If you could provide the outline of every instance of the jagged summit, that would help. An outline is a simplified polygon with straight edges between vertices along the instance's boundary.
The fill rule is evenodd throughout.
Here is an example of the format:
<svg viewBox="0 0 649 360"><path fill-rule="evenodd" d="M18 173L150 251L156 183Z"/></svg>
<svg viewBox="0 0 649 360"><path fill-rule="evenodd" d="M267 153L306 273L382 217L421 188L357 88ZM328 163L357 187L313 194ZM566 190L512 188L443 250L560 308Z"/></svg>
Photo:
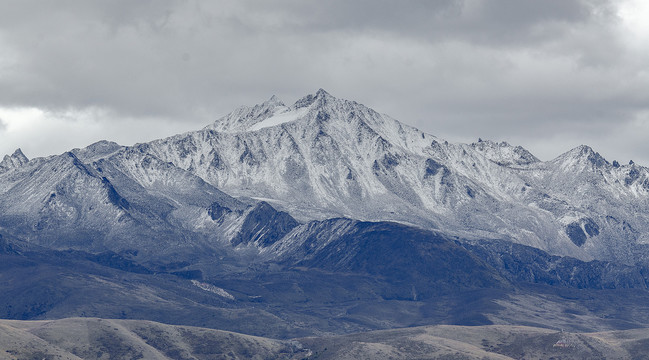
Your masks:
<svg viewBox="0 0 649 360"><path fill-rule="evenodd" d="M266 101L252 107L246 106L242 106L225 116L217 120L203 129L208 130L212 130L220 132L233 132L246 131L255 124L273 116L277 112L281 110L287 111L288 109L285 104L277 97L274 95Z"/></svg>
<svg viewBox="0 0 649 360"><path fill-rule="evenodd" d="M277 106L285 106L285 105L276 95L272 95L268 100L263 103L264 104L266 104L270 106L272 105Z"/></svg>
<svg viewBox="0 0 649 360"><path fill-rule="evenodd" d="M551 161L551 163L557 164L562 168L586 167L597 168L608 166L612 166L609 162L597 152L596 152L590 147L586 145L580 145L558 156L558 157Z"/></svg>
<svg viewBox="0 0 649 360"><path fill-rule="evenodd" d="M320 87L316 93L316 97L324 97L328 96L331 97L331 96L327 91Z"/></svg>
<svg viewBox="0 0 649 360"><path fill-rule="evenodd" d="M422 132L354 101L336 98L324 89L320 89L313 94L306 95L298 100L291 106L286 106L274 97L264 103L249 107L242 107L220 119L204 129L224 133L232 134L290 127L299 127L304 134L298 136L303 137L308 133L317 138L324 134L338 138L344 143L349 136L357 137L374 138L380 143L390 144L407 148L414 147L418 149L427 146L429 141ZM416 141L409 140L412 136ZM433 139L433 135L428 138Z"/></svg>
<svg viewBox="0 0 649 360"><path fill-rule="evenodd" d="M595 152L590 146L582 144L573 148L558 156L559 158L563 157L580 158L578 157L589 156L595 153Z"/></svg>
<svg viewBox="0 0 649 360"><path fill-rule="evenodd" d="M319 101L321 105L328 100L335 100L337 99L326 91L321 88L314 94L310 94L298 100L292 107L299 108L309 106Z"/></svg>
<svg viewBox="0 0 649 360"><path fill-rule="evenodd" d="M17 148L12 155L12 157L19 158L23 158L23 159L27 160L27 158L22 151L21 148Z"/></svg>
<svg viewBox="0 0 649 360"><path fill-rule="evenodd" d="M527 150L520 146L513 146L506 142L500 142L500 143L489 140L485 140L479 139L479 141L471 144L472 147L480 152L490 160L499 165L503 166L526 165L539 162L541 161Z"/></svg>
<svg viewBox="0 0 649 360"><path fill-rule="evenodd" d="M3 159L0 163L0 169L9 169L19 167L29 162L29 160L24 154L20 148L17 148L12 155L5 155Z"/></svg>
<svg viewBox="0 0 649 360"><path fill-rule="evenodd" d="M302 119L310 119L325 120L331 117L330 113L342 108L349 108L349 104L359 104L336 98L323 89L319 89L316 93L307 95L298 100L292 106L287 106L275 96L264 102L251 107L244 106L218 120L204 129L221 132L234 133L248 131L257 131L265 128L272 127Z"/></svg>
<svg viewBox="0 0 649 360"><path fill-rule="evenodd" d="M101 158L106 157L115 152L123 148L123 146L111 141L101 140L81 149L77 148L70 151L78 157L86 161L94 161Z"/></svg>

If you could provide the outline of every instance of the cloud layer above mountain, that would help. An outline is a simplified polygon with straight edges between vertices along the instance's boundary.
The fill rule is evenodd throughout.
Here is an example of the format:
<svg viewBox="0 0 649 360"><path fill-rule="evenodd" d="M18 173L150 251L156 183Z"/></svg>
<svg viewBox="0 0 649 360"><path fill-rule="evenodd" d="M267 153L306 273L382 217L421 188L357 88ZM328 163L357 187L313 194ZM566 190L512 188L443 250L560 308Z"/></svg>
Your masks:
<svg viewBox="0 0 649 360"><path fill-rule="evenodd" d="M321 87L335 96L356 100L430 133L456 141L473 141L479 137L508 141L525 146L542 158L549 158L582 143L587 143L611 160L635 160L649 166L649 145L643 138L649 131L649 27L645 25L649 7L640 1L517 0L372 1L277 1L227 0L215 2L163 1L67 1L59 2L11 1L0 4L0 131L0 152L8 153L20 145L29 156L50 154L105 138L128 144L201 127L242 104L253 105L275 94L288 103Z"/></svg>

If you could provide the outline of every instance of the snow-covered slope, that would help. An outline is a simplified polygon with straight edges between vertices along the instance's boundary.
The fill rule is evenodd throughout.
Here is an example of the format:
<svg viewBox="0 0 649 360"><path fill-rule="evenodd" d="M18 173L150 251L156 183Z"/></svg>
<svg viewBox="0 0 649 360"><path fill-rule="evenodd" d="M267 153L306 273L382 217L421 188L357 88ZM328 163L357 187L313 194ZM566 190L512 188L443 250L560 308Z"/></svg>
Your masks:
<svg viewBox="0 0 649 360"><path fill-rule="evenodd" d="M19 151L0 162L0 226L22 230L13 233L32 233L35 238L46 239L47 229L64 229L75 239L89 238L84 229L102 234L99 243L127 241L135 231L148 239L164 239L165 243L199 243L211 248L218 244L264 248L277 242L277 252L296 241L287 241L312 225L296 223L340 217L362 220L391 220L437 230L471 240L495 238L513 241L561 255L568 255L583 259L605 259L633 263L647 260L649 237L649 170L643 166L611 164L587 146L581 146L545 163L520 146L484 140L471 144L453 144L402 123L354 101L337 99L322 89L287 106L275 97L254 107L242 107L201 130L128 147L105 141L58 156L29 160Z"/></svg>
<svg viewBox="0 0 649 360"><path fill-rule="evenodd" d="M114 143L102 141L81 149L74 149L61 155L28 160L18 150L0 174L0 229L29 242L53 249L78 249L90 251L131 251L146 260L152 256L188 254L192 258L221 252L225 248L241 243L256 242L270 244L283 236L286 230L298 225L288 214L278 212L267 204L262 208L267 217L259 217L260 207L241 202L222 192L195 175L141 150L141 147L124 147ZM259 232L252 241L248 239L252 230ZM249 223L252 216L256 221L253 226Z"/></svg>
<svg viewBox="0 0 649 360"><path fill-rule="evenodd" d="M341 216L364 220L393 220L454 233L469 238L504 238L562 255L569 255L584 259L599 258L629 260L644 253L642 244L649 232L647 170L637 165L613 166L597 154L583 147L572 150L550 162L542 162L522 147L482 140L473 144L453 144L404 124L355 102L336 98L321 89L315 94L306 96L289 107L274 97L258 106L241 108L202 130L155 141L142 146L153 155L191 172L232 196L263 199L303 220L318 219Z"/></svg>

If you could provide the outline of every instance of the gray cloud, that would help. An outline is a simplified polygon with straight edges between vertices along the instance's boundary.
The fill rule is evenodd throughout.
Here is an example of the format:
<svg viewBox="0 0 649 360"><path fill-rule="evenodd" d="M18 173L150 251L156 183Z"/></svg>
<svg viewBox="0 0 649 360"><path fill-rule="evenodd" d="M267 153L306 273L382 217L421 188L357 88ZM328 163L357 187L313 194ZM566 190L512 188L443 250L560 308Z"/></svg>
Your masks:
<svg viewBox="0 0 649 360"><path fill-rule="evenodd" d="M385 0L373 1L369 0L353 1L336 0L327 2L309 2L281 1L279 7L277 2L246 1L255 12L270 13L282 19L279 26L264 26L265 22L250 24L253 28L313 31L375 31L425 39L429 41L443 41L454 40L503 45L510 44L528 44L553 38L569 30L565 25L589 22L595 15L594 9L604 9L608 5L604 2L599 3L571 0L552 0L544 1L524 0L460 1L456 0L430 1L421 0L404 3Z"/></svg>
<svg viewBox="0 0 649 360"><path fill-rule="evenodd" d="M337 97L351 98L433 134L454 139L491 138L529 144L545 156L555 156L576 141L591 141L594 148L610 146L613 156L628 156L639 143L619 138L606 140L600 134L635 134L646 117L649 101L649 85L645 64L649 62L649 51L629 45L617 11L620 1L590 0L522 0L367 1L227 0L216 2L184 1L124 1L4 2L0 6L0 107L36 107L56 116L95 109L110 115L73 123L80 128L86 126L93 139L103 132L120 137L120 129L131 126L140 133L144 127L129 124L158 121L175 130L197 128L242 104L254 104L275 94L289 102L322 86Z"/></svg>

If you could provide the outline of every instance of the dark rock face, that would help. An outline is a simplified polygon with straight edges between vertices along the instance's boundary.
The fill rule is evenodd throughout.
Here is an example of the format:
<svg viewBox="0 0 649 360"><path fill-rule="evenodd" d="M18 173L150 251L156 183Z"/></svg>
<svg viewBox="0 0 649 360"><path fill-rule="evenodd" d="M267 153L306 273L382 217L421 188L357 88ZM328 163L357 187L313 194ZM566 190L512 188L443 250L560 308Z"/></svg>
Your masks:
<svg viewBox="0 0 649 360"><path fill-rule="evenodd" d="M599 226L591 219L586 219L586 221L584 224L584 229L587 235L593 237L591 236L595 236L599 235Z"/></svg>
<svg viewBox="0 0 649 360"><path fill-rule="evenodd" d="M108 196L109 201L116 206L120 207L121 209L128 210L130 207L130 203L123 197L119 194L110 182L106 177L102 177L102 182L106 189Z"/></svg>
<svg viewBox="0 0 649 360"><path fill-rule="evenodd" d="M627 176L625 179L625 183L628 187L629 186L635 182L640 176L641 175L639 170L634 165L629 171Z"/></svg>
<svg viewBox="0 0 649 360"><path fill-rule="evenodd" d="M599 226L591 218L585 218L578 221L571 223L567 225L565 231L568 236L573 243L578 246L584 245L588 238L599 235Z"/></svg>
<svg viewBox="0 0 649 360"><path fill-rule="evenodd" d="M425 168L425 173L424 177L427 178L425 177L435 176L440 170L441 169L445 169L445 166L439 163L434 160L429 158L430 159L426 159Z"/></svg>
<svg viewBox="0 0 649 360"><path fill-rule="evenodd" d="M596 167L602 167L608 165L609 165L608 161L603 158L598 152L591 152L588 156L588 160Z"/></svg>
<svg viewBox="0 0 649 360"><path fill-rule="evenodd" d="M397 284L405 283L418 289L420 297L432 296L435 291L464 288L504 287L506 282L491 268L460 246L439 234L394 223L384 222L374 223L360 222L344 234L340 235L321 250L292 260L298 266L303 266L335 272L365 274L379 276Z"/></svg>
<svg viewBox="0 0 649 360"><path fill-rule="evenodd" d="M574 258L554 256L538 249L505 241L490 240L489 242L466 243L462 245L497 270L508 279L515 282L524 282L582 289L617 289L626 288L645 289L649 288L649 268L641 266L628 266L611 262L597 261L585 262Z"/></svg>
<svg viewBox="0 0 649 360"><path fill-rule="evenodd" d="M212 160L210 161L210 165L211 167L216 169L220 169L224 168L224 161L219 154L215 152L211 152L210 155L212 155Z"/></svg>
<svg viewBox="0 0 649 360"><path fill-rule="evenodd" d="M321 112L318 112L316 119L319 122L324 122L329 120L330 119L330 115L327 113L323 111L319 111Z"/></svg>
<svg viewBox="0 0 649 360"><path fill-rule="evenodd" d="M261 246L268 246L280 239L294 228L300 224L286 212L276 210L266 202L260 202L247 215L239 232L231 241L232 245L256 243Z"/></svg>
<svg viewBox="0 0 649 360"><path fill-rule="evenodd" d="M208 214L212 219L213 220L218 221L222 221L224 216L232 212L232 210L227 207L221 205L217 202L214 202L208 209Z"/></svg>
<svg viewBox="0 0 649 360"><path fill-rule="evenodd" d="M399 164L399 160L398 159L395 155L388 153L387 155L386 153L382 160L382 165L387 169L391 169L395 167Z"/></svg>
<svg viewBox="0 0 649 360"><path fill-rule="evenodd" d="M580 224L578 223L570 223L566 228L566 233L570 239L574 244L578 246L582 246L586 241L587 240L587 236L586 235L582 229Z"/></svg>

